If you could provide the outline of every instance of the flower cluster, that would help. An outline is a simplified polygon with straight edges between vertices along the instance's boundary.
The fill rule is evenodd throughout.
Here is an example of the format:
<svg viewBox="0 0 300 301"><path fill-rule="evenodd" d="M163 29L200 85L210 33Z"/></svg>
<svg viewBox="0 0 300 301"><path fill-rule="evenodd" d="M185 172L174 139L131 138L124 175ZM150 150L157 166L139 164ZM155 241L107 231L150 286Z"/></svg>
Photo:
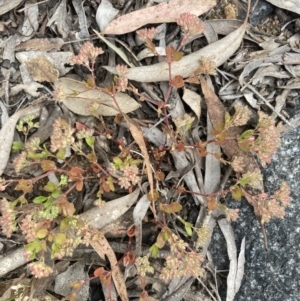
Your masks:
<svg viewBox="0 0 300 301"><path fill-rule="evenodd" d="M2 230L3 234L4 234L9 238L11 237L12 233L12 232L16 231L16 224L15 220L16 214L9 203L5 198L4 198L0 200L0 209L2 216L0 219L0 227Z"/></svg>
<svg viewBox="0 0 300 301"><path fill-rule="evenodd" d="M80 129L76 134L76 137L79 139L89 138L93 136L94 132L94 129L86 128L82 128L84 129Z"/></svg>
<svg viewBox="0 0 300 301"><path fill-rule="evenodd" d="M25 217L22 221L20 228L22 232L22 233L25 237L26 241L29 243L33 241L36 237L36 232L35 228L36 226L36 222L32 219L32 215L27 214Z"/></svg>
<svg viewBox="0 0 300 301"><path fill-rule="evenodd" d="M287 183L288 182L283 181L279 190L275 191L274 196L274 198L280 200L283 206L285 207L289 205L290 203L290 192L291 194L290 188Z"/></svg>
<svg viewBox="0 0 300 301"><path fill-rule="evenodd" d="M89 229L89 224L87 223L85 223L81 225L80 228L76 229L76 236L79 237L77 236L81 237L81 242L79 243L85 244L83 245L88 246L92 237L92 233Z"/></svg>
<svg viewBox="0 0 300 301"><path fill-rule="evenodd" d="M205 270L201 266L202 261L203 263L203 258L202 254L198 253L191 251L193 252L185 252L178 257L178 254L173 254L166 257L166 264L164 268L163 268L159 277L165 280L169 280L175 277L190 276L194 277L203 276Z"/></svg>
<svg viewBox="0 0 300 301"><path fill-rule="evenodd" d="M180 238L180 237L173 233L171 233L171 236L169 240L168 240L170 244L171 253L173 254L177 253L177 254L185 252L185 251L188 246L189 245Z"/></svg>
<svg viewBox="0 0 300 301"><path fill-rule="evenodd" d="M40 138L38 137L34 137L36 138L33 138L26 142L25 147L26 151L33 151L31 152L38 151L40 148Z"/></svg>
<svg viewBox="0 0 300 301"><path fill-rule="evenodd" d="M153 27L149 29L146 28L138 30L136 32L138 36L141 40L145 42L152 41L157 31L156 32L156 28Z"/></svg>
<svg viewBox="0 0 300 301"><path fill-rule="evenodd" d="M254 211L257 216L261 217L261 223L267 223L273 217L279 218L283 218L285 214L285 209L290 203L290 190L286 182L282 182L280 189L275 192L274 195L269 196L267 193L263 193L256 195L251 195L245 192L245 196L249 203L254 207Z"/></svg>
<svg viewBox="0 0 300 301"><path fill-rule="evenodd" d="M201 265L203 258L202 254L191 251L187 251L188 244L179 237L173 233L171 233L168 241L170 245L170 249L171 255L166 257L166 263L164 267L161 272L160 278L167 280L174 278L172 277L190 276L197 277L203 275L204 271Z"/></svg>
<svg viewBox="0 0 300 301"><path fill-rule="evenodd" d="M265 167L266 163L270 163L273 155L277 150L281 143L280 136L282 129L282 123L275 127L275 122L273 118L262 112L258 112L259 116L259 122L254 130L248 130L243 133L238 139L239 147L244 151L250 151L256 154L260 160L263 167Z"/></svg>
<svg viewBox="0 0 300 301"><path fill-rule="evenodd" d="M203 74L216 75L216 63L209 59L204 57L205 58L201 58L200 62L200 66L197 69L195 73L198 74Z"/></svg>
<svg viewBox="0 0 300 301"><path fill-rule="evenodd" d="M176 127L178 133L182 134L180 135L185 135L188 130L191 129L193 123L195 119L195 117L193 117L188 114L184 114L183 118L179 118L179 117L173 119L173 121Z"/></svg>
<svg viewBox="0 0 300 301"><path fill-rule="evenodd" d="M90 68L90 64L89 60L90 60L94 63L98 55L103 54L104 52L100 46L100 48L96 47L90 42L86 42L81 48L79 54L71 58L70 63L73 64L83 65L87 67L88 68Z"/></svg>
<svg viewBox="0 0 300 301"><path fill-rule="evenodd" d="M53 128L53 132L51 136L51 151L54 152L60 149L63 149L69 146L74 143L75 139L74 140L73 134L76 130L70 126L64 119L59 118L54 121Z"/></svg>
<svg viewBox="0 0 300 301"><path fill-rule="evenodd" d="M51 205L41 211L39 211L38 216L39 218L51 220L55 219L59 214L59 207L58 207L55 205Z"/></svg>
<svg viewBox="0 0 300 301"><path fill-rule="evenodd" d="M30 165L30 161L27 160L27 153L26 151L22 151L13 161L13 163L15 170L17 173L21 171L24 168Z"/></svg>
<svg viewBox="0 0 300 301"><path fill-rule="evenodd" d="M255 189L261 190L262 188L263 179L262 176L261 172L259 168L257 168L252 171L248 171L247 173L243 174L243 176L239 179L238 183L242 185L243 186L248 185Z"/></svg>
<svg viewBox="0 0 300 301"><path fill-rule="evenodd" d="M274 119L266 114L262 112L258 112L259 116L259 121L256 130L258 132L258 136L256 140L255 140L250 148L251 151L256 153L260 160L263 167L265 167L266 163L270 163L273 155L277 150L281 143L280 136L281 131L282 133L282 124L280 124L276 127L274 124Z"/></svg>
<svg viewBox="0 0 300 301"><path fill-rule="evenodd" d="M121 76L117 78L116 87L115 85L116 91L121 92L125 92L127 88L128 83L128 79L126 78L127 77Z"/></svg>
<svg viewBox="0 0 300 301"><path fill-rule="evenodd" d="M138 271L140 275L140 276L144 277L146 274L147 273L154 273L154 268L150 265L149 258L148 256L143 256L145 257L140 257L136 258L135 264Z"/></svg>
<svg viewBox="0 0 300 301"><path fill-rule="evenodd" d="M136 185L140 180L140 176L138 175L139 171L138 167L135 165L129 165L131 166L126 166L120 169L123 171L123 175L118 178L118 184L123 188L127 189L131 187L132 185Z"/></svg>
<svg viewBox="0 0 300 301"><path fill-rule="evenodd" d="M69 256L71 257L74 251L78 246L81 242L81 238L79 237L73 238L70 236L71 237L67 237L64 243L60 245L60 246L57 251L52 250L52 256L57 259L61 259L65 256Z"/></svg>
<svg viewBox="0 0 300 301"><path fill-rule="evenodd" d="M239 215L239 209L231 209L227 208L226 213L226 218L228 222L232 221L236 221L238 219Z"/></svg>
<svg viewBox="0 0 300 301"><path fill-rule="evenodd" d="M33 262L28 265L29 268L32 274L37 278L41 278L49 276L53 271L53 269L45 264L46 263L39 261L41 262Z"/></svg>
<svg viewBox="0 0 300 301"><path fill-rule="evenodd" d="M183 13L178 17L180 18L175 19L176 23L182 28L184 36L188 37L189 36L196 34L200 34L204 32L205 27L203 22L201 22L197 16L189 13Z"/></svg>
<svg viewBox="0 0 300 301"><path fill-rule="evenodd" d="M232 118L232 122L231 120L232 126L241 126L246 124L250 118L251 113L250 109L246 106L235 106L235 113L233 117Z"/></svg>
<svg viewBox="0 0 300 301"><path fill-rule="evenodd" d="M197 246L199 247L206 243L210 237L211 235L211 234L208 227L207 226L203 226L203 227L196 229L195 228L195 233L196 231L198 237L197 242Z"/></svg>
<svg viewBox="0 0 300 301"><path fill-rule="evenodd" d="M33 128L38 128L39 126L39 122L33 122L33 120L37 117L31 114L30 114L21 119L20 120L16 126L16 129L21 132L28 133L29 130Z"/></svg>
<svg viewBox="0 0 300 301"><path fill-rule="evenodd" d="M233 157L233 161L230 163L232 167L235 172L239 172L239 173L243 172L245 167L245 163L244 161L245 161L243 157L239 157L235 156Z"/></svg>
<svg viewBox="0 0 300 301"><path fill-rule="evenodd" d="M122 76L126 75L126 74L128 71L128 69L126 65L121 65L119 63L116 67L117 74L121 77Z"/></svg>

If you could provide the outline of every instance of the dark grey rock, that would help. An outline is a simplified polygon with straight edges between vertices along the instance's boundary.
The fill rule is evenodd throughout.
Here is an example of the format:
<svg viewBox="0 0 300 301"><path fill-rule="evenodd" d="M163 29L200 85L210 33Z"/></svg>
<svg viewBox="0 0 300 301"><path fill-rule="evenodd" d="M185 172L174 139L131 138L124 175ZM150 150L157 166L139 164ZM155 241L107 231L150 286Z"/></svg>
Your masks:
<svg viewBox="0 0 300 301"><path fill-rule="evenodd" d="M250 23L254 26L256 26L261 23L274 12L275 8L272 4L263 0L258 0L258 1L253 11L250 15ZM257 1L253 1L254 5L256 2Z"/></svg>
<svg viewBox="0 0 300 301"><path fill-rule="evenodd" d="M240 208L240 218L233 225L235 235L238 248L240 247L241 241L244 236L246 237L246 255L245 272L241 287L236 296L235 301L295 301L300 300L300 220L299 216L300 212L300 128L298 127L282 139L282 146L274 157L272 163L264 170L265 184L266 191L271 194L280 187L280 183L284 180L287 181L291 189L292 203L286 210L286 215L284 219L272 219L266 226L266 230L268 241L269 252L264 251L263 238L258 220L254 215L252 207L244 199L240 202L229 200L229 208ZM214 262L218 270L227 270L229 265L226 251L226 243L219 229L215 229L214 235L210 250L213 254ZM224 280L220 292L223 301L225 300L226 292L226 277L220 279Z"/></svg>

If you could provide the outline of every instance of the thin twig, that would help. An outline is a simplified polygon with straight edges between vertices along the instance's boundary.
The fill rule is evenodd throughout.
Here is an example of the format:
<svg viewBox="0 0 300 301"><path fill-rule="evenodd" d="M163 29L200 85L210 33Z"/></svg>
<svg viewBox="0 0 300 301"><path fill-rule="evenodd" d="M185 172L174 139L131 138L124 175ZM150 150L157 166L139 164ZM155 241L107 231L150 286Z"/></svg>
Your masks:
<svg viewBox="0 0 300 301"><path fill-rule="evenodd" d="M290 126L293 127L290 123L283 115L278 112L276 112L276 111L272 105L270 105L270 103L252 86L250 85L246 87L249 89L261 99L265 104L269 108L283 121Z"/></svg>

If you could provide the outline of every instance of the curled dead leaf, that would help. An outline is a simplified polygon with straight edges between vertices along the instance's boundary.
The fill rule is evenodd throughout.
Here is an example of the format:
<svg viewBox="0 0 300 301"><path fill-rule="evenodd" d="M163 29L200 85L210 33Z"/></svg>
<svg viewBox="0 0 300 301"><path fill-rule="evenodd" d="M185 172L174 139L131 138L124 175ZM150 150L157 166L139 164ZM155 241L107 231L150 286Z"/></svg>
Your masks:
<svg viewBox="0 0 300 301"><path fill-rule="evenodd" d="M55 89L64 97L60 99L65 105L65 106L73 112L77 114L87 116L92 115L90 110L91 106L95 103L99 105L97 111L99 115L104 116L114 116L121 112L116 108L114 103L113 98L107 94L96 89L88 88L84 83L80 82L67 78L61 78L55 82ZM124 93L116 93L116 99L122 112L127 113L131 112L139 108L140 106L135 100L128 95Z"/></svg>

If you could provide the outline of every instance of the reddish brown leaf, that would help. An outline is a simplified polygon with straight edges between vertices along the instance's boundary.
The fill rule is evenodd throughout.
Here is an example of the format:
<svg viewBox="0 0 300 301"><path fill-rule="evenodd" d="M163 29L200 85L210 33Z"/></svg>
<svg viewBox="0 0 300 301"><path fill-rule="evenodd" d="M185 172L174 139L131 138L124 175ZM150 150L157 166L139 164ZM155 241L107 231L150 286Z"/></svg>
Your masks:
<svg viewBox="0 0 300 301"><path fill-rule="evenodd" d="M68 201L65 195L62 195L59 200L56 204L60 210L61 213L66 216L72 216L74 214L75 210L74 205Z"/></svg>
<svg viewBox="0 0 300 301"><path fill-rule="evenodd" d="M56 168L55 162L54 162L50 160L42 160L41 165L43 171L45 172L51 170L55 170Z"/></svg>
<svg viewBox="0 0 300 301"><path fill-rule="evenodd" d="M181 211L182 207L178 202L172 202L174 203L166 204L160 204L160 209L165 212L168 213L175 213Z"/></svg>
<svg viewBox="0 0 300 301"><path fill-rule="evenodd" d="M217 207L217 202L216 198L212 197L210 198L208 198L207 208L212 211L216 209Z"/></svg>
<svg viewBox="0 0 300 301"><path fill-rule="evenodd" d="M182 76L178 75L176 76L171 80L170 84L171 86L176 88L180 88L184 86L184 81Z"/></svg>
<svg viewBox="0 0 300 301"><path fill-rule="evenodd" d="M119 265L116 257L114 252L106 239L104 235L99 232L95 232L97 233L90 242L90 243L99 256L104 259L107 255L107 257L110 263L110 266L113 267L111 274L117 291L122 301L126 301L130 300L128 298L126 286L124 280L124 278L119 267Z"/></svg>
<svg viewBox="0 0 300 301"><path fill-rule="evenodd" d="M202 77L200 78L202 91L204 95L206 101L208 113L212 124L214 128L218 128L222 124L224 123L226 110L225 108L217 96L210 88L205 80ZM222 141L221 140L220 145L223 151L230 161L234 156L238 157L242 157L244 162L245 162L244 167L245 167L242 173L246 173L248 171L252 171L258 167L257 163L251 153L245 153L239 148L238 143L236 139L226 139ZM242 128L238 127L229 128L227 137L235 138L242 133Z"/></svg>
<svg viewBox="0 0 300 301"><path fill-rule="evenodd" d="M33 187L32 180L29 180L21 179L18 183L15 188L15 190L20 190L24 192L25 193L30 193L32 191Z"/></svg>

